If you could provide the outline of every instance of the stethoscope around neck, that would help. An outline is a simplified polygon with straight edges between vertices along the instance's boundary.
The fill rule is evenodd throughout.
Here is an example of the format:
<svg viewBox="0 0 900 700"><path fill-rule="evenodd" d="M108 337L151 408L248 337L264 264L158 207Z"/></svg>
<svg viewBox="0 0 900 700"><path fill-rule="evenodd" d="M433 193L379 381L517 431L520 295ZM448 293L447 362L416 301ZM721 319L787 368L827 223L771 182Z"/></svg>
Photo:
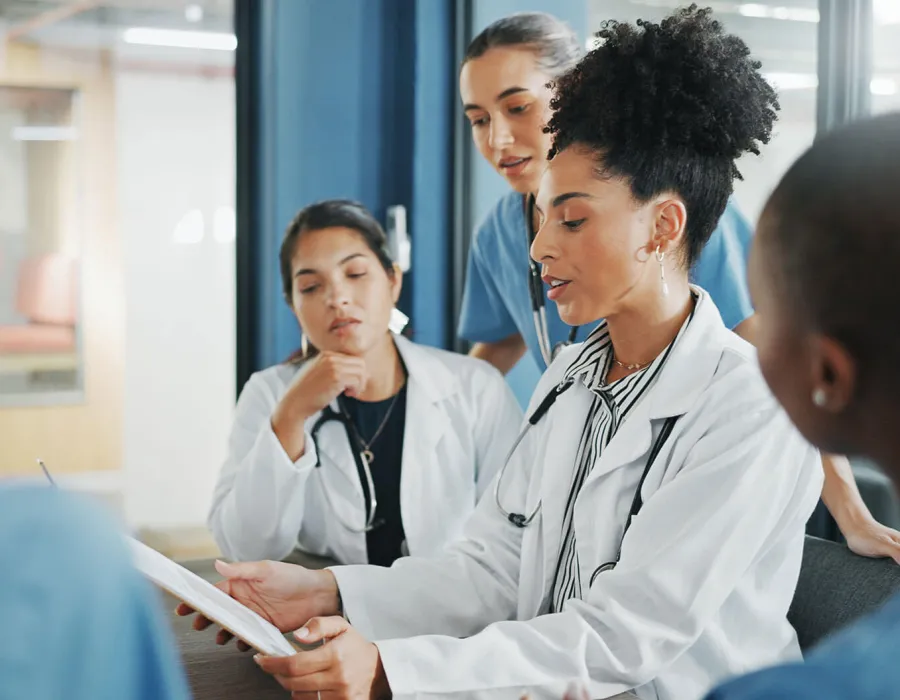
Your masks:
<svg viewBox="0 0 900 700"><path fill-rule="evenodd" d="M503 479L513 455L531 428L537 424L549 411L561 395L574 385L576 379L565 379L550 390L537 407L528 418L524 427L511 447L497 476L494 491L495 504L500 513L515 527L522 529L531 524L542 508L542 499L537 503L530 513L520 513L507 511L502 505L500 495ZM622 543L633 520L638 514L643 504L641 491L646 478L657 456L671 433L678 416L667 418L651 448L648 458L634 494L629 513L614 561L603 564L592 574L591 583L598 574L615 568L621 556Z"/></svg>
<svg viewBox="0 0 900 700"><path fill-rule="evenodd" d="M335 507L328 489L324 484L322 488L328 508L346 529L357 534L370 532L383 524L377 517L377 501L374 482L363 442L356 426L338 397L336 401L337 411L330 405L325 407L311 429L310 434L316 453L316 468L322 468L322 454L319 448L318 439L319 430L327 423L334 420L342 424L346 433L363 493L365 512L365 521L362 526L350 524L340 515L340 511Z"/></svg>
<svg viewBox="0 0 900 700"><path fill-rule="evenodd" d="M549 367L552 362L563 349L575 342L579 327L571 327L567 340L551 345L546 312L546 303L540 265L529 256L529 277L528 284L535 330L541 354L546 366ZM526 205L526 224L527 242L529 251L536 235L533 226L535 203L533 196L527 194Z"/></svg>

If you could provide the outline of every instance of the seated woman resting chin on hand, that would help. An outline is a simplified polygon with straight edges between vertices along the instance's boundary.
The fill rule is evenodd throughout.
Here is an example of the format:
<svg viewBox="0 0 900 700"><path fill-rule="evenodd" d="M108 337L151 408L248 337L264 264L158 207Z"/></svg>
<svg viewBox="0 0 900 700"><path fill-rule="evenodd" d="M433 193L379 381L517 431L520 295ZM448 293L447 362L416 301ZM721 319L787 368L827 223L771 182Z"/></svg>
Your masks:
<svg viewBox="0 0 900 700"><path fill-rule="evenodd" d="M386 236L377 221L361 205L346 201L325 201L303 209L289 226L279 255L284 294L302 329L305 350L292 360L253 375L241 393L229 445L229 454L218 479L208 523L222 552L232 560L282 559L296 549L343 563L391 564L403 554L431 556L458 537L519 429L522 412L499 372L483 361L416 344L390 331L391 317L401 289L402 273L386 253Z"/></svg>

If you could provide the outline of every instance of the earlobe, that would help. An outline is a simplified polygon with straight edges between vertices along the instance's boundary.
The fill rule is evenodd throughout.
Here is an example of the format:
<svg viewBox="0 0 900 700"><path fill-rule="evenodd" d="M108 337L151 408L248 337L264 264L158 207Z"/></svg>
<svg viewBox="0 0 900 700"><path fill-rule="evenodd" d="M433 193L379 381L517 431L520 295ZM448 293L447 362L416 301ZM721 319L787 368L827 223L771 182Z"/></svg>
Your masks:
<svg viewBox="0 0 900 700"><path fill-rule="evenodd" d="M393 276L391 280L392 292L392 298L394 305L398 302L402 288L403 274L402 270L398 264L394 262L393 269Z"/></svg>
<svg viewBox="0 0 900 700"><path fill-rule="evenodd" d="M818 336L814 340L814 368L812 401L819 408L834 413L840 413L850 405L856 390L857 378L856 362L843 345L830 337Z"/></svg>

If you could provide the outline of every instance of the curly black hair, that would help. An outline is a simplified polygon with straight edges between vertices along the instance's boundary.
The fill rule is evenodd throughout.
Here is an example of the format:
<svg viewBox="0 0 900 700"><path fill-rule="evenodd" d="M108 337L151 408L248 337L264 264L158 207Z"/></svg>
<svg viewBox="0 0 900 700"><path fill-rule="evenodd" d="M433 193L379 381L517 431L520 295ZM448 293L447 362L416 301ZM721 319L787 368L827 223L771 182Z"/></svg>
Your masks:
<svg viewBox="0 0 900 700"><path fill-rule="evenodd" d="M645 201L665 191L677 193L684 201L688 215L684 252L689 265L696 261L726 207L736 177L741 177L734 161L744 152L759 154L760 145L769 141L779 105L775 90L764 79L746 44L738 37L725 33L721 24L712 18L710 9L698 9L696 3L657 23L640 20L635 25L608 21L598 33L599 45L554 83L553 114L545 130L554 136L549 159L572 145L583 146L597 153L598 176L627 178L637 201Z"/></svg>

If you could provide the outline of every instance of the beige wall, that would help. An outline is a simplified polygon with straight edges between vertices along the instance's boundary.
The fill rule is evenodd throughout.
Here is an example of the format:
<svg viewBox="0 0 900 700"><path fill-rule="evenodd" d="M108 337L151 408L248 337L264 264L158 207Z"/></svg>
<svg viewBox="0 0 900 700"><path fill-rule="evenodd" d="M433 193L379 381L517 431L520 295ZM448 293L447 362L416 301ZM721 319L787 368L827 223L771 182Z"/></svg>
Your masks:
<svg viewBox="0 0 900 700"><path fill-rule="evenodd" d="M79 156L81 231L73 231L80 237L82 288L82 325L85 375L85 404L70 406L21 408L0 408L0 475L33 474L35 457L41 456L56 473L120 469L122 460L122 420L124 360L124 296L121 243L116 224L116 205L114 83L108 56L101 52L63 53L41 51L30 46L10 44L0 54L0 84L7 85L78 89L81 99L77 122L81 136L77 148ZM60 230L62 237L72 236L73 228L69 223Z"/></svg>

